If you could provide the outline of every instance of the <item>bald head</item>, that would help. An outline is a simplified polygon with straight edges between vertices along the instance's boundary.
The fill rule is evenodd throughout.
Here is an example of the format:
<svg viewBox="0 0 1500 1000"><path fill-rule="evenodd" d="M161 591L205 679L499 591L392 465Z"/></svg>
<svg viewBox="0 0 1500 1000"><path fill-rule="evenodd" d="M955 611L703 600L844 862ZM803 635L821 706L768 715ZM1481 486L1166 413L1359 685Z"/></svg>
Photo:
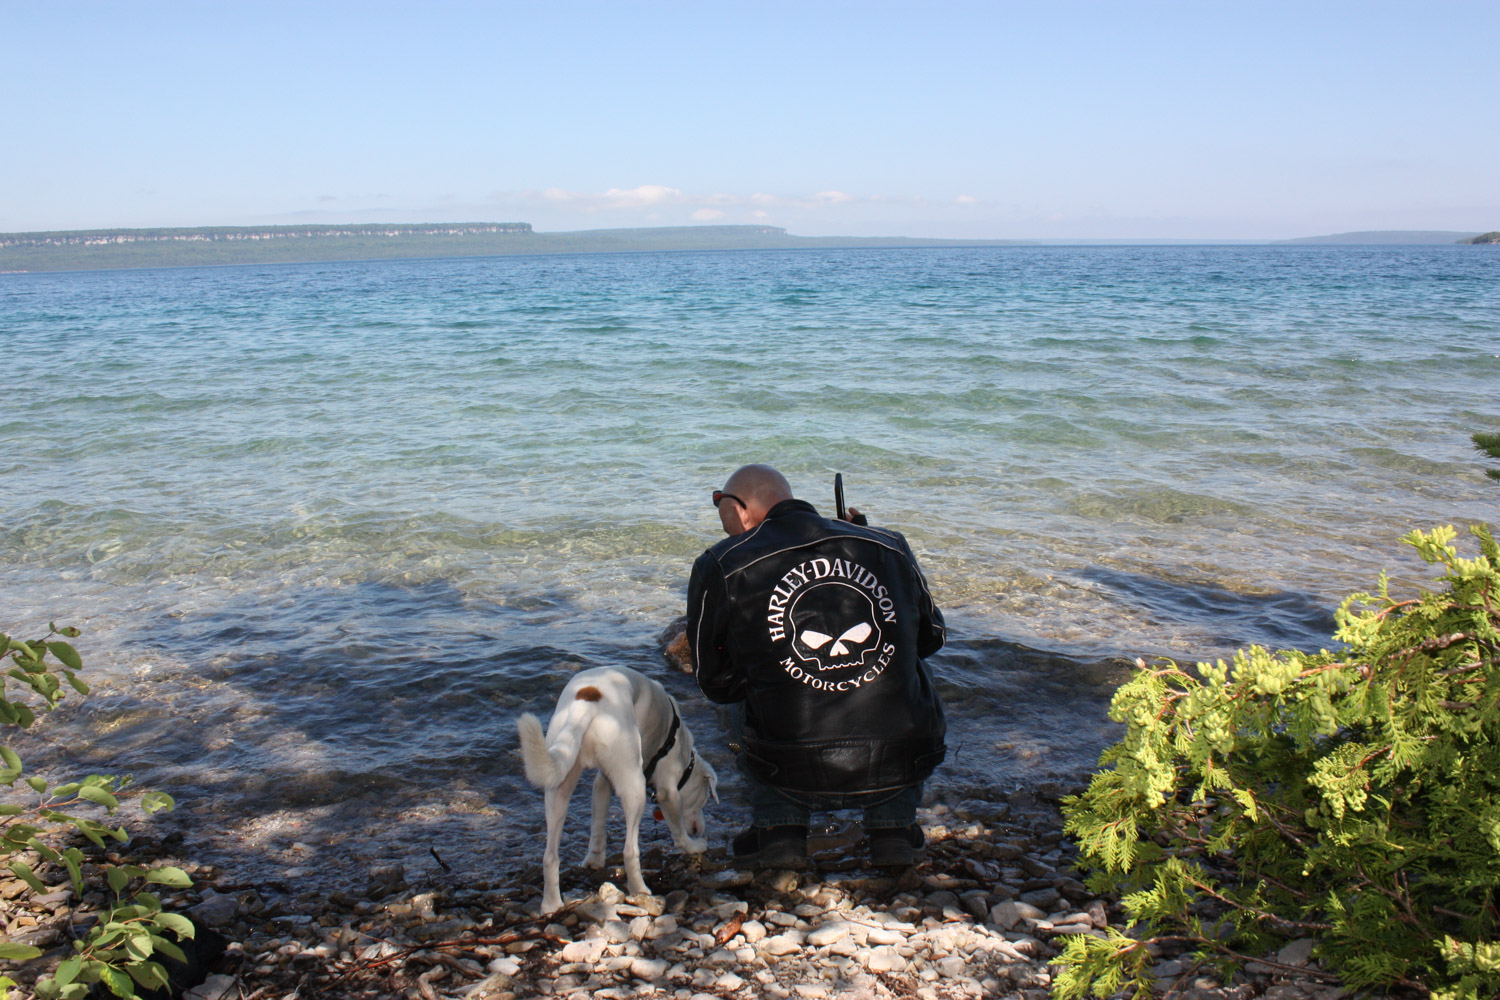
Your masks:
<svg viewBox="0 0 1500 1000"><path fill-rule="evenodd" d="M726 482L722 492L731 496L719 503L721 521L727 534L734 535L751 530L763 521L767 513L779 502L794 498L789 484L783 475L767 464L750 464L737 469Z"/></svg>

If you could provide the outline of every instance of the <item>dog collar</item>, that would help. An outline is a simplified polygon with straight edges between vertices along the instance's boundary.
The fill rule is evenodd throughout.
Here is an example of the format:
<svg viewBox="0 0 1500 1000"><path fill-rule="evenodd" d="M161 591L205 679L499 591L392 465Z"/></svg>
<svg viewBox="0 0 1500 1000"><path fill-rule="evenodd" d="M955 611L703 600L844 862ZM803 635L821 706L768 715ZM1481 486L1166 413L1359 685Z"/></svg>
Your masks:
<svg viewBox="0 0 1500 1000"><path fill-rule="evenodd" d="M651 780L655 769L659 762L668 754L675 744L677 733L681 725L675 702L670 704L672 709L672 721L666 739L661 747L644 767L644 774L647 781ZM682 787L680 782L678 788Z"/></svg>

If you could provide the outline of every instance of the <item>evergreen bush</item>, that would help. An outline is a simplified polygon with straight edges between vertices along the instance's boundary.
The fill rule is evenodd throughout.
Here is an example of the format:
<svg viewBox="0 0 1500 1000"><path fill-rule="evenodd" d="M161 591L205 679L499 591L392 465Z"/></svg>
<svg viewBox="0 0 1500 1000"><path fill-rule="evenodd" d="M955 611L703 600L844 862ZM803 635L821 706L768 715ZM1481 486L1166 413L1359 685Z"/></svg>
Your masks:
<svg viewBox="0 0 1500 1000"><path fill-rule="evenodd" d="M168 985L160 956L185 961L181 946L164 936L169 931L178 941L195 936L192 923L182 915L166 912L152 888L188 888L191 879L178 867L144 866L96 863L114 899L83 937L72 941L72 954L61 957L52 973L34 984L35 996L43 1000L76 1000L87 995L92 984L101 982L116 996L133 997L136 985L154 990ZM85 895L84 867L91 863L77 846L59 850L47 842L50 827L72 826L97 848L129 839L125 828L110 826L76 810L100 807L110 816L118 812L120 794L130 783L129 777L91 775L81 780L52 786L42 777L24 776L21 758L8 746L0 745L0 784L14 788L19 780L31 790L30 801L0 801L0 862L38 895L50 891L27 857L51 864L54 871L64 871L78 899ZM52 626L45 637L28 643L0 633L0 657L9 657L15 665L0 678L0 726L31 727L40 712L54 709L64 696L65 684L81 695L90 690L78 674L82 658L67 640L80 634L76 628ZM0 961L26 962L43 956L41 948L0 940ZM140 805L146 813L173 808L170 795L147 791L140 796ZM8 998L16 981L0 974L0 988ZM12 697L13 683L20 695Z"/></svg>
<svg viewBox="0 0 1500 1000"><path fill-rule="evenodd" d="M1337 612L1338 651L1273 653L1254 646L1191 672L1171 663L1139 668L1113 699L1110 715L1128 727L1123 739L1106 751L1087 791L1065 802L1066 830L1077 838L1094 891L1118 893L1128 918L1126 931L1069 940L1053 990L1057 998L1152 993L1152 942L1184 949L1225 976L1238 964L1298 938L1315 938L1314 956L1352 987L1422 986L1443 1000L1500 995L1500 945L1492 944L1500 917L1500 679L1500 552L1487 527L1475 526L1479 556L1460 558L1452 526L1405 536L1426 562L1442 567L1441 588L1406 600L1393 599L1382 573L1377 594L1353 594Z"/></svg>

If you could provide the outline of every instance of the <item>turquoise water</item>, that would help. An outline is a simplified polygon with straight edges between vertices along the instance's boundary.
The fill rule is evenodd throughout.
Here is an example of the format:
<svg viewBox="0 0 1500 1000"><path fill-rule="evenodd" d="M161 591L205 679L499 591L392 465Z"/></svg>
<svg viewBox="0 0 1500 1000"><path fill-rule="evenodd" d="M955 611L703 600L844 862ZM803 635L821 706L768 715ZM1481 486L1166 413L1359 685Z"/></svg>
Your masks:
<svg viewBox="0 0 1500 1000"><path fill-rule="evenodd" d="M1500 487L1484 479L1469 433L1500 427L1500 254L1483 247L1008 247L1000 248L557 256L0 276L0 350L9 378L0 424L0 622L27 633L50 619L78 624L98 693L50 724L79 764L122 767L220 818L290 809L325 832L465 810L503 838L530 836L539 811L512 758L516 713L543 710L576 666L623 662L665 678L727 772L713 711L656 659L654 635L681 611L689 563L719 532L707 495L742 461L774 462L805 497L827 508L835 470L844 474L851 503L910 536L952 625L953 643L933 664L953 700L955 759L941 775L945 796L1085 768L1112 733L1103 711L1122 658L1219 656L1246 642L1305 647L1327 645L1332 607L1385 569L1409 585L1428 575L1396 542L1410 527L1493 519Z"/></svg>

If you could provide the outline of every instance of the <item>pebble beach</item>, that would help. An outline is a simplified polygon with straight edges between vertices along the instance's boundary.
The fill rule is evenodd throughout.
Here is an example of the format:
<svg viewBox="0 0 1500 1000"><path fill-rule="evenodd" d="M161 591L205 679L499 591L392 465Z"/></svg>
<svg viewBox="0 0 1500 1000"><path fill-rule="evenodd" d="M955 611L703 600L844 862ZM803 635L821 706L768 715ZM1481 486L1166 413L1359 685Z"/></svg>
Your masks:
<svg viewBox="0 0 1500 1000"><path fill-rule="evenodd" d="M193 917L216 952L182 995L189 1000L291 1000L304 997L511 1000L535 997L664 1000L799 998L962 1000L1048 997L1057 971L1054 963L1067 937L1122 926L1118 901L1091 895L1073 865L1076 852L1063 833L1056 797L1070 789L1053 785L1015 792L1003 801L922 808L929 857L914 868L893 872L864 868L858 824L830 827L810 837L810 869L751 872L726 860L722 846L695 860L653 846L642 859L651 895L626 896L617 853L600 872L563 867L564 910L540 915L540 869L534 863L500 874L386 865L348 874L346 889L304 892L293 880L237 883L233 872L180 857L183 837L140 837L128 847L133 859L177 864L194 876L195 886L163 900ZM1226 982L1172 949L1151 945L1158 995L1196 1000L1337 1000L1345 991L1308 957L1312 941L1300 941L1253 962ZM23 985L96 917L104 892L76 899L64 883L44 896L24 900L19 880L0 881L0 909L9 939L53 949L19 973Z"/></svg>

